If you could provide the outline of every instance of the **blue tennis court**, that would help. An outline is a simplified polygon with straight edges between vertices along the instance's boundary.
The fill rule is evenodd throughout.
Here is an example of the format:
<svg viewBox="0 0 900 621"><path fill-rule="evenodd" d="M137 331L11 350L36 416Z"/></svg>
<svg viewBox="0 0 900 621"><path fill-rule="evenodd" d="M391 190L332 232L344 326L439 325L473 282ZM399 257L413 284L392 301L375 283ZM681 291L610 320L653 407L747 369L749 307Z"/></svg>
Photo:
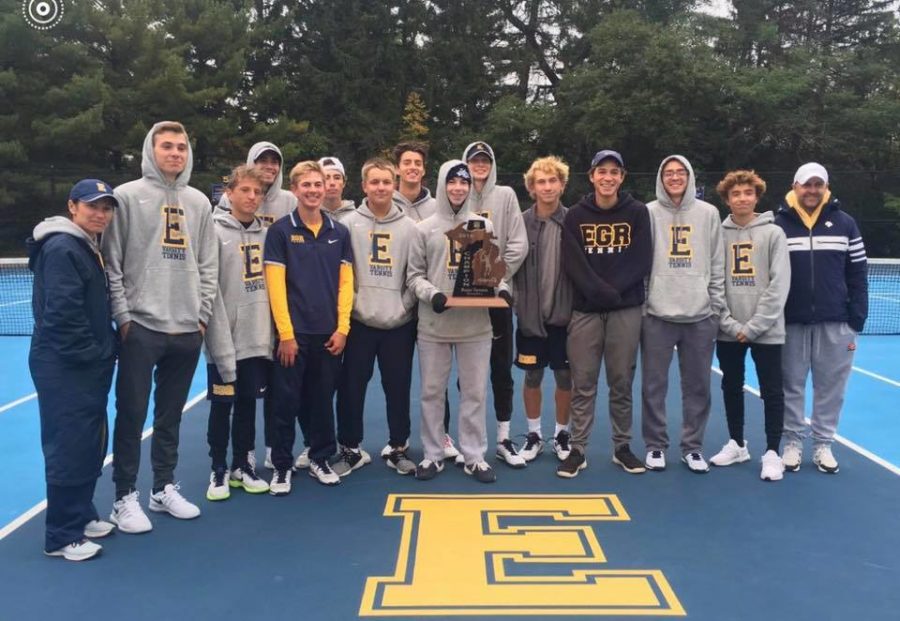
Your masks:
<svg viewBox="0 0 900 621"><path fill-rule="evenodd" d="M130 619L195 619L297 618L311 621L375 616L401 618L557 618L561 617L616 618L685 616L691 619L896 619L900 603L900 532L895 525L900 509L900 423L894 405L900 393L897 359L900 337L861 337L840 429L843 445L835 447L842 473L826 477L808 464L776 485L760 482L757 462L763 442L761 404L753 394L755 379L748 375L747 437L754 461L697 477L677 462L677 448L669 451L670 468L664 472L630 476L611 464L603 391L586 471L573 481L555 477L556 458L547 451L525 470L515 471L497 464L498 483L482 486L450 466L431 483L400 477L378 462L350 475L339 488L325 488L299 472L291 496L280 498L234 493L227 502L211 503L203 499L208 481L205 399L197 401L184 417L178 478L185 495L199 503L204 515L189 523L152 513L153 532L139 537L117 533L105 540L102 558L77 565L42 556L43 467L38 436L37 406L27 371L27 338L0 338L0 370L7 379L0 390L0 461L6 474L0 485L0 582L3 593L0 618L49 620L125 615ZM387 435L378 377L370 384L364 447L376 455ZM717 374L713 374L713 411L704 448L709 456L727 439ZM107 468L98 485L96 502L101 515L109 511L113 491ZM677 444L679 397L675 375L669 397L670 433ZM524 434L525 423L518 398L512 431ZM150 467L145 458L138 487L148 491ZM197 375L191 395L201 396L205 378ZM420 457L415 417L412 457ZM553 414L545 400L545 437ZM643 448L638 435L632 446L639 455Z"/></svg>

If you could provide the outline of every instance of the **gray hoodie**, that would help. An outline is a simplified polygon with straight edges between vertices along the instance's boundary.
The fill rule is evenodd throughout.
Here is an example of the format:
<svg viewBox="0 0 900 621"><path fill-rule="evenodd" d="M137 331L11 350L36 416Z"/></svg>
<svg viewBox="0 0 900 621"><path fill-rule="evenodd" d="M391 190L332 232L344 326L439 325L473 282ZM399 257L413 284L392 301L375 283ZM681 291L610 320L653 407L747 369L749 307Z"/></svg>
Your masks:
<svg viewBox="0 0 900 621"><path fill-rule="evenodd" d="M109 282L112 316L119 327L132 320L151 330L170 334L196 332L200 322L208 325L217 291L218 267L218 250L210 202L202 192L188 186L193 160L189 142L186 166L173 183L168 182L157 166L153 152L152 136L155 126L147 134L143 145L142 178L118 186L114 191L119 207L102 238L102 246Z"/></svg>
<svg viewBox="0 0 900 621"><path fill-rule="evenodd" d="M233 382L236 378L236 361L256 357L271 358L274 347L274 335L263 269L263 252L266 229L262 221L257 217L247 229L229 213L219 213L214 216L219 252L218 292L214 305L214 311L205 335L206 357L209 363L215 364L224 382Z"/></svg>
<svg viewBox="0 0 900 621"><path fill-rule="evenodd" d="M266 227L290 213L297 205L297 198L290 192L283 189L283 157L279 148L271 142L264 141L253 144L248 152L246 163L249 167L254 165L257 159L266 151L274 151L282 161L278 174L272 184L268 187L263 201L256 213L257 218L261 220ZM230 203L227 195L223 193L216 208L220 212L230 213Z"/></svg>
<svg viewBox="0 0 900 621"><path fill-rule="evenodd" d="M410 249L416 237L416 224L394 204L384 219L378 220L368 207L367 200L363 199L359 208L345 217L342 223L349 229L354 259L354 292L352 318L368 326L379 329L392 329L412 321L416 299L406 282L407 265Z"/></svg>
<svg viewBox="0 0 900 621"><path fill-rule="evenodd" d="M712 316L719 317L724 305L724 260L720 216L716 207L696 198L696 187L694 171L686 158L677 154L665 158L659 168L656 185L657 200L648 204L652 229L654 253L648 288L646 307L647 314L676 323L693 323ZM672 159L676 159L683 164L689 174L683 200L679 206L675 205L664 188L662 177L662 167Z"/></svg>
<svg viewBox="0 0 900 621"><path fill-rule="evenodd" d="M440 292L448 296L453 295L458 266L450 264L450 242L445 233L460 224L473 220L486 221L486 230L492 231L492 222L469 212L469 201L455 214L447 197L445 177L450 168L463 162L457 159L442 164L438 177L435 213L417 224L417 235L410 251L407 273L407 284L419 300L418 315L418 337L424 341L439 342L473 342L491 340L492 329L487 308L449 308L440 314L434 312L431 302L434 295Z"/></svg>
<svg viewBox="0 0 900 621"><path fill-rule="evenodd" d="M334 220L338 222L342 222L351 214L356 210L355 203L351 200L345 200L347 199L341 201L341 205L332 212L323 205L322 207L322 211L330 216Z"/></svg>
<svg viewBox="0 0 900 621"><path fill-rule="evenodd" d="M504 280L506 289L512 292L511 281L524 260L528 250L528 240L519 203L515 193L510 187L496 185L498 167L492 148L482 141L478 142L484 144L490 152L493 163L489 176L481 192L476 192L474 182L467 202L470 211L488 219L492 222L497 239L495 242L500 249L500 254L507 266L507 271ZM465 155L476 143L471 143L464 151Z"/></svg>
<svg viewBox="0 0 900 621"><path fill-rule="evenodd" d="M749 341L764 344L781 344L785 342L784 309L791 283L790 262L784 230L775 224L772 211L760 214L744 227L737 226L730 214L722 224L726 263L725 294L727 306L721 311L719 340L734 341L739 332L743 333Z"/></svg>
<svg viewBox="0 0 900 621"><path fill-rule="evenodd" d="M85 241L93 252L98 255L101 254L96 237L89 234L79 226L75 224L71 219L64 216L51 216L38 223L33 230L32 238L36 241L43 241L45 237L57 233L64 233Z"/></svg>
<svg viewBox="0 0 900 621"><path fill-rule="evenodd" d="M415 222L420 222L434 213L436 206L436 201L431 195L428 188L423 187L419 198L414 201L410 201L399 191L395 190L393 196L393 201L396 206Z"/></svg>

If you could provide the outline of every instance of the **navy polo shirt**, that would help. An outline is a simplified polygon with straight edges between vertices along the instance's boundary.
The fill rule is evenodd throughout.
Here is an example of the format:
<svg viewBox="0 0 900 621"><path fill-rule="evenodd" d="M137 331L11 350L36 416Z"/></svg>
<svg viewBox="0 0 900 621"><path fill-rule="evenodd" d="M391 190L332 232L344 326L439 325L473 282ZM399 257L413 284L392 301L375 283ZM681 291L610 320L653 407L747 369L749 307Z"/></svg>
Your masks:
<svg viewBox="0 0 900 621"><path fill-rule="evenodd" d="M349 230L323 212L323 220L318 237L303 223L296 209L287 216L278 220L268 228L264 252L264 263L285 266L286 273L288 309L295 334L331 335L337 328L337 300L341 263L352 264L353 258Z"/></svg>

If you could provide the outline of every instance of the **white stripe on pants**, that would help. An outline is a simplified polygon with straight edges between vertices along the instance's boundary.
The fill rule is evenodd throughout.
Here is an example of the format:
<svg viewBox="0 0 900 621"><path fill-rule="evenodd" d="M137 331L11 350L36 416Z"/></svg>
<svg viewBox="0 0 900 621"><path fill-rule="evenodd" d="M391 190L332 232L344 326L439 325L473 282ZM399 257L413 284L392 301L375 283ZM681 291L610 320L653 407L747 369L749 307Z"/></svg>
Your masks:
<svg viewBox="0 0 900 621"><path fill-rule="evenodd" d="M420 430L425 459L437 462L443 461L443 446L444 430L443 426L445 398L454 352L456 357L460 388L460 397L458 431L458 445L467 465L483 461L487 448L486 425L486 396L491 347L491 340L457 343L432 342L419 339L417 343L421 378L421 421Z"/></svg>
<svg viewBox="0 0 900 621"><path fill-rule="evenodd" d="M785 402L784 425L784 438L786 442L801 443L808 432L805 420L805 399L807 379L811 370L813 389L813 403L811 419L813 445L830 445L836 432L844 399L846 387L852 367L854 352L848 348L856 339L856 334L846 323L836 322L813 324L786 324L786 341L782 351L782 364Z"/></svg>

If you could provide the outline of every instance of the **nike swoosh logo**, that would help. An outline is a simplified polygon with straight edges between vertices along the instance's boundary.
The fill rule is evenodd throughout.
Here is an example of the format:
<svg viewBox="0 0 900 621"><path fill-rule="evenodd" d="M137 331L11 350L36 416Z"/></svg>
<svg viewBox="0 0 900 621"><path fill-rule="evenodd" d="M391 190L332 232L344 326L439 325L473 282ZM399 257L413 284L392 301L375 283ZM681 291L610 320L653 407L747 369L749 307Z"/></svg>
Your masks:
<svg viewBox="0 0 900 621"><path fill-rule="evenodd" d="M151 199L139 199L139 204L143 204L149 201Z"/></svg>
<svg viewBox="0 0 900 621"><path fill-rule="evenodd" d="M227 240L229 241L223 241L222 244L224 246L230 244L232 240Z"/></svg>
<svg viewBox="0 0 900 621"><path fill-rule="evenodd" d="M340 240L336 240L336 239L334 240L328 240L329 245L330 244L336 243Z"/></svg>

